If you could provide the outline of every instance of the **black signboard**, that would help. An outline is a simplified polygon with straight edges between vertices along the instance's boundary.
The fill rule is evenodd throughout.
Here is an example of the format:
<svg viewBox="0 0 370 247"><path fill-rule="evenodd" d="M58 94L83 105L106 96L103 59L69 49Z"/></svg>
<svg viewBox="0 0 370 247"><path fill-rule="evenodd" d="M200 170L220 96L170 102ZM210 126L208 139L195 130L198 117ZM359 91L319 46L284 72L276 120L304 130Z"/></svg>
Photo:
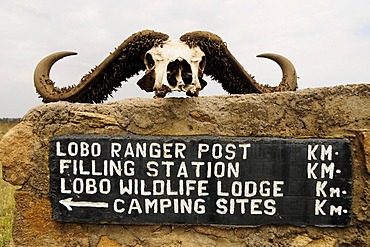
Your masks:
<svg viewBox="0 0 370 247"><path fill-rule="evenodd" d="M69 135L54 137L51 142L50 159L50 193L54 219L63 222L115 223L132 224L200 224L237 225L288 224L295 225L346 226L350 223L352 179L352 168L349 141L341 139L248 138L244 137L194 136L179 137L165 136L133 136Z"/></svg>

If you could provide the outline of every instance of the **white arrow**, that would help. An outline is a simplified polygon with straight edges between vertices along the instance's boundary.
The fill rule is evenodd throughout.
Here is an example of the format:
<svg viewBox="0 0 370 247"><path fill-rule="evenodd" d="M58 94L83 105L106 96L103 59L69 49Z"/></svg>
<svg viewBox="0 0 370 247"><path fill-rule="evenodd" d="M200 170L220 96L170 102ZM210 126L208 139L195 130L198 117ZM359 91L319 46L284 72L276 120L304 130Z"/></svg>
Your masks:
<svg viewBox="0 0 370 247"><path fill-rule="evenodd" d="M87 207L104 208L108 208L108 203L104 202L97 202L79 201L81 202L72 201L73 198L71 197L72 198L68 198L58 201L68 209L68 211L72 211L72 207Z"/></svg>

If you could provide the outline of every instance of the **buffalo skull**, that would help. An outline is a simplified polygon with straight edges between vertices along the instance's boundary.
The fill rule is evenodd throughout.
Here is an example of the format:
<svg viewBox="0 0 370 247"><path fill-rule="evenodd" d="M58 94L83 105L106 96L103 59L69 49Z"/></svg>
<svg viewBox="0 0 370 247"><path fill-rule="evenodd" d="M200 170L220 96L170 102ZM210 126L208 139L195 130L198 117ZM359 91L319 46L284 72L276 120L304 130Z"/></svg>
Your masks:
<svg viewBox="0 0 370 247"><path fill-rule="evenodd" d="M36 67L34 74L34 81L36 89L45 102L51 102L61 100L73 102L100 103L107 99L109 95L119 87L122 81L126 81L140 71L145 70L145 74L138 82L139 87L148 92L154 92L156 97L164 97L169 91L182 91L191 96L197 96L207 83L202 79L203 74L222 84L223 89L232 94L262 93L297 90L297 76L293 64L286 58L277 54L267 53L258 56L268 58L278 63L282 70L283 78L279 85L275 87L259 84L243 67L230 52L221 38L212 33L204 31L197 31L184 34L178 39L169 39L169 35L149 30L144 30L130 36L97 66L84 76L77 85L61 88L55 86L49 75L51 68L55 62L64 57L77 54L73 52L60 52L52 54L42 59Z"/></svg>
<svg viewBox="0 0 370 247"><path fill-rule="evenodd" d="M194 47L190 48L186 43L176 39L171 39L161 44L157 45L147 51L144 58L144 62L146 67L145 76L149 76L154 79L154 86L155 96L160 97L164 97L168 92L175 91L185 91L188 95L197 96L202 87L199 78L202 78L205 65L205 54L201 51L199 47Z"/></svg>

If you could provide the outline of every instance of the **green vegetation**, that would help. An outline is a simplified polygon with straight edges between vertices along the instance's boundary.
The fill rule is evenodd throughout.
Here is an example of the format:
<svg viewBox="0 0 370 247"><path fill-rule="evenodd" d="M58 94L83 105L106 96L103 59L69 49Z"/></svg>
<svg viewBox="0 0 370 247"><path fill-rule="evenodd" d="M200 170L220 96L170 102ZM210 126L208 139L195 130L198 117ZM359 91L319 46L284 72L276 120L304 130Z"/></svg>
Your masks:
<svg viewBox="0 0 370 247"><path fill-rule="evenodd" d="M0 222L0 246L7 246L11 244L12 234L12 222L13 218L14 198L13 196L15 188L10 184L3 181L2 176L2 166L0 162ZM0 118L0 140L4 136L6 132L19 122L19 119L8 119Z"/></svg>

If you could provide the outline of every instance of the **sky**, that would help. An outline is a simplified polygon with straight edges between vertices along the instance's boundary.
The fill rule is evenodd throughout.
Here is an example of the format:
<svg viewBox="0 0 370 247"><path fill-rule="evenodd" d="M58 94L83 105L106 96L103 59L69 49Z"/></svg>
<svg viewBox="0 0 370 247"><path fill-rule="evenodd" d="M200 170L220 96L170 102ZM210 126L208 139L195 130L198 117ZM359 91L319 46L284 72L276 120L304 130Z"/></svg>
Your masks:
<svg viewBox="0 0 370 247"><path fill-rule="evenodd" d="M298 83L300 89L370 82L370 1L366 0L318 0L263 0L259 1L241 0L215 1L207 0L188 0L184 1L170 0L143 1L81 0L46 1L42 0L3 0L0 12L0 30L2 34L0 40L1 61L0 72L0 117L22 117L32 108L42 103L35 90L33 82L33 73L38 62L47 55L59 51L76 51L78 55L62 59L54 65L51 72L51 77L59 87L77 84L84 75L108 56L110 52L132 34L145 29L150 29L168 34L172 38L177 38L187 32L199 30L209 31L221 37L231 52L249 73L254 75L258 83L276 85L281 81L281 70L275 63L267 59L255 57L259 54L269 52L277 53L286 57L294 64L299 78ZM141 91L136 84L143 72L131 78L113 95L110 101L141 97L151 98L154 94ZM207 78L208 86L199 94L202 96L227 94L218 83ZM185 97L185 94L173 94L166 97Z"/></svg>

